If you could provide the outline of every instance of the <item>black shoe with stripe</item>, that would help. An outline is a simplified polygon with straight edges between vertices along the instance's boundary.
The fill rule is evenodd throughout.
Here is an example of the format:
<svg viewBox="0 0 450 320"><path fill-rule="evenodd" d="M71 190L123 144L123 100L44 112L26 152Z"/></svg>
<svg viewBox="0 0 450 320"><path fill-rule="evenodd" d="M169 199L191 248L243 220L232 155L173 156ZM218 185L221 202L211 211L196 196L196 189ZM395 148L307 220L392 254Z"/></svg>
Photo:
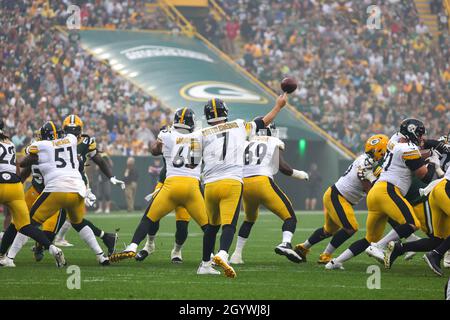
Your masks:
<svg viewBox="0 0 450 320"><path fill-rule="evenodd" d="M423 257L425 261L432 270L433 272L439 276L443 276L443 273L440 264L442 258L433 250L425 254Z"/></svg>

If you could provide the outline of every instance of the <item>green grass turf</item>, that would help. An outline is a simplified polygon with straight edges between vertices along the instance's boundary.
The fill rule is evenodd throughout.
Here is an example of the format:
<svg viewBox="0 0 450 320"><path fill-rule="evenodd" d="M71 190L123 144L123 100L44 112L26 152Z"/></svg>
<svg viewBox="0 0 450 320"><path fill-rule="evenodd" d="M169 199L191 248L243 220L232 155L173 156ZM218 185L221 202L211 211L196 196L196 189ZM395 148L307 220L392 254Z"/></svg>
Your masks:
<svg viewBox="0 0 450 320"><path fill-rule="evenodd" d="M328 241L323 242L314 247L307 263L295 264L275 254L273 249L281 241L281 221L272 214L262 214L254 227L244 252L245 265L235 267L238 277L230 280L224 276L197 276L196 271L201 258L201 229L193 222L189 226L190 235L183 250L184 264L173 265L169 259L174 239L173 234L175 229L174 216L170 215L162 220L156 243L156 252L140 264L134 260L122 261L107 267L99 266L91 252L79 238L74 230L70 230L67 237L76 246L63 249L69 265L78 265L81 269L81 290L69 290L66 285L68 275L65 269L57 269L51 256L47 252L43 262L34 263L29 242L16 259L17 268L0 268L0 299L272 299L442 299L444 287L447 277L439 278L431 272L419 254L411 261L399 260L391 271L381 266L381 289L369 290L366 284L369 276L366 272L368 266L378 263L363 254L346 263L343 271L330 271L315 262ZM106 215L89 214L88 218L104 230L112 230L120 226L120 237L118 249L123 249L125 242L129 242L142 213L128 214L124 211ZM317 228L322 225L323 219L321 213L309 214L298 212L299 221L293 244L303 241ZM357 234L341 247L339 254L351 243L364 235L363 227ZM365 214L357 214L359 222L364 227ZM241 214L239 226L243 218Z"/></svg>

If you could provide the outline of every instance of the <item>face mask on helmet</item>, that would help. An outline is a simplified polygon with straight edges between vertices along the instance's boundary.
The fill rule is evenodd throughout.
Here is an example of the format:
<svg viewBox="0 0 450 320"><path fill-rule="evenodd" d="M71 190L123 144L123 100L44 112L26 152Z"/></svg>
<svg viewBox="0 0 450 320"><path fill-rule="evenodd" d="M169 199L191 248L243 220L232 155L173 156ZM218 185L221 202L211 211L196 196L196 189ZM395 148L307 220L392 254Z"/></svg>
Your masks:
<svg viewBox="0 0 450 320"><path fill-rule="evenodd" d="M228 120L228 108L226 104L222 100L214 98L214 99L208 101L208 102L204 107L204 114L208 123L208 124L213 125L219 122Z"/></svg>

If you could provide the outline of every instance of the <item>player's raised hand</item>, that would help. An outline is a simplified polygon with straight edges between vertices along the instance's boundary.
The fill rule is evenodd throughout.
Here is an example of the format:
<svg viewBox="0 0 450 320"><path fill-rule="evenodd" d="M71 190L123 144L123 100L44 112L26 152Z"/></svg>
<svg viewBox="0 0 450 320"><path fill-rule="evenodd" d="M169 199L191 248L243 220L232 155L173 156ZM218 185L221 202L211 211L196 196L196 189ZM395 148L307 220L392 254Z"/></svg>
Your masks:
<svg viewBox="0 0 450 320"><path fill-rule="evenodd" d="M115 176L110 178L110 182L115 185L118 184L119 184L123 191L125 189L125 185L124 181L122 181L118 179Z"/></svg>
<svg viewBox="0 0 450 320"><path fill-rule="evenodd" d="M287 104L288 100L288 95L287 93L283 93L285 94L279 96L276 101L276 107L280 109L281 109Z"/></svg>

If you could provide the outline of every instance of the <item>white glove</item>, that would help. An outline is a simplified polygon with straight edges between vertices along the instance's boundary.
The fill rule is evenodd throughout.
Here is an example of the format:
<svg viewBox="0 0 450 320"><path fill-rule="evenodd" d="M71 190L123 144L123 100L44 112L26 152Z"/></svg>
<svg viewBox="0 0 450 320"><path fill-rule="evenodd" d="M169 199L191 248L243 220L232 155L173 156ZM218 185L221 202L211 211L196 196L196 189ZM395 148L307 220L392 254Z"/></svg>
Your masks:
<svg viewBox="0 0 450 320"><path fill-rule="evenodd" d="M292 177L302 180L309 180L309 176L308 173L294 169L293 170Z"/></svg>
<svg viewBox="0 0 450 320"><path fill-rule="evenodd" d="M125 185L124 181L119 180L114 176L115 177L111 177L110 180L110 181L113 185L120 184L120 186L122 189L123 190L125 189Z"/></svg>
<svg viewBox="0 0 450 320"><path fill-rule="evenodd" d="M438 151L434 150L433 149L432 154L428 159L427 158L428 162L440 167L440 153Z"/></svg>
<svg viewBox="0 0 450 320"><path fill-rule="evenodd" d="M438 179L433 181L428 185L428 186L424 188L420 188L419 190L419 194L422 196L427 196L434 188L437 184L443 180L444 179Z"/></svg>
<svg viewBox="0 0 450 320"><path fill-rule="evenodd" d="M153 198L153 196L157 194L161 188L156 189L154 192L153 192L149 194L147 196L146 195L144 199L148 202Z"/></svg>
<svg viewBox="0 0 450 320"><path fill-rule="evenodd" d="M91 191L91 189L87 189L87 193L85 199L85 205L88 207L93 207L96 201L96 197Z"/></svg>

